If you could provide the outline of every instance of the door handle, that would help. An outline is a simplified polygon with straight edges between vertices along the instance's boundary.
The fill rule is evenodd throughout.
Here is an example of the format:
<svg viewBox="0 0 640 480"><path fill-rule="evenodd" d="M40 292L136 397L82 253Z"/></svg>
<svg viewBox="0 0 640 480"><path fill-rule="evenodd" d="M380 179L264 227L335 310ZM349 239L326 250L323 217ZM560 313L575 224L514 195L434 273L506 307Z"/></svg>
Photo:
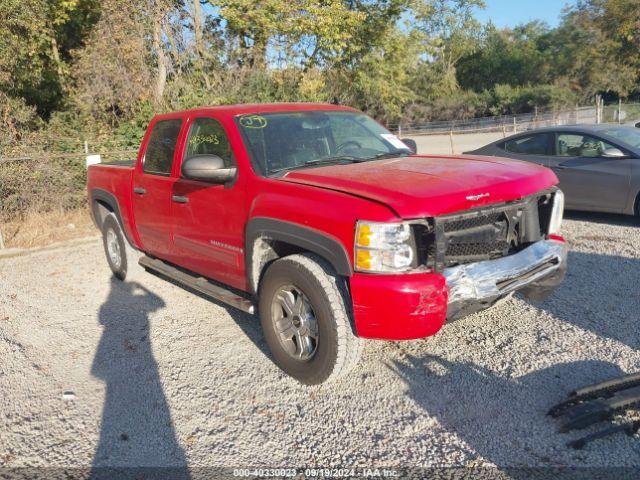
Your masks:
<svg viewBox="0 0 640 480"><path fill-rule="evenodd" d="M142 195L146 193L146 189L141 187L134 187L133 191L134 191L135 194Z"/></svg>
<svg viewBox="0 0 640 480"><path fill-rule="evenodd" d="M183 196L173 195L172 198L173 201L177 203L180 203L185 204L189 202L189 200L188 198Z"/></svg>

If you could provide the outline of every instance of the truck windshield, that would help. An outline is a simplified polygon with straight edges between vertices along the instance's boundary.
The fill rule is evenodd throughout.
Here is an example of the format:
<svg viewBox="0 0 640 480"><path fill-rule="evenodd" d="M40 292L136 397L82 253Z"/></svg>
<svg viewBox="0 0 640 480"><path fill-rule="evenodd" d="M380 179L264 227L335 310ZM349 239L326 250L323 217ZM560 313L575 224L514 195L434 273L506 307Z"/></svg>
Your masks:
<svg viewBox="0 0 640 480"><path fill-rule="evenodd" d="M242 115L237 118L237 122L247 144L254 161L263 173L267 175L290 170L320 166L332 163L350 163L394 156L403 156L411 153L410 149L395 136L371 118L361 113L340 111L306 111L294 112Z"/></svg>

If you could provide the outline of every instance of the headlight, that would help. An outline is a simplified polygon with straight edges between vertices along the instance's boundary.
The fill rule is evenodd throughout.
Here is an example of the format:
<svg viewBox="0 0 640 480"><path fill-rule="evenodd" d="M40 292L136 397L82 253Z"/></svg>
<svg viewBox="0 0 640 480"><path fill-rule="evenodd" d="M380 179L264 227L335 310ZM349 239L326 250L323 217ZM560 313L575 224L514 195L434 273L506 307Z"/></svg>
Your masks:
<svg viewBox="0 0 640 480"><path fill-rule="evenodd" d="M390 273L406 271L412 267L415 256L414 251L411 227L406 223L379 223L359 221L356 226L355 251L355 267L357 271L376 273Z"/></svg>
<svg viewBox="0 0 640 480"><path fill-rule="evenodd" d="M563 192L561 190L557 190L554 195L553 204L550 219L549 225L549 229L548 233L552 235L556 235L560 234L561 226L562 224L565 200Z"/></svg>

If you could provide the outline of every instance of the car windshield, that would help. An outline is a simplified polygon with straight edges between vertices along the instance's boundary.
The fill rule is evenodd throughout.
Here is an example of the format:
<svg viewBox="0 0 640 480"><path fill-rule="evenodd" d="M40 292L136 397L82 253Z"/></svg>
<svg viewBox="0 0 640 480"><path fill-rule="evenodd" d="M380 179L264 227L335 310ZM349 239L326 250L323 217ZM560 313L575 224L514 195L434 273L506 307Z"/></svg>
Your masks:
<svg viewBox="0 0 640 480"><path fill-rule="evenodd" d="M628 128L620 127L618 128L613 128L605 130L602 133L615 138L632 146L640 149L640 129L630 127Z"/></svg>
<svg viewBox="0 0 640 480"><path fill-rule="evenodd" d="M294 112L242 115L237 118L238 125L247 143L254 161L266 175L301 168L308 168L327 164L352 163L388 157L408 155L412 151L394 135L368 116L358 112L336 111L306 111Z"/></svg>

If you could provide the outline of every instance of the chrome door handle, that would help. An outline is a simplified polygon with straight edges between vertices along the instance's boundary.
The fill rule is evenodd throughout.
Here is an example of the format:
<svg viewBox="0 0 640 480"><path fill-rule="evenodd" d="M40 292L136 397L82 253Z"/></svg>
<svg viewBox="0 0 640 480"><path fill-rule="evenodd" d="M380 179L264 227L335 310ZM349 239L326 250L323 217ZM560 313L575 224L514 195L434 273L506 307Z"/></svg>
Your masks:
<svg viewBox="0 0 640 480"><path fill-rule="evenodd" d="M174 195L172 197L173 202L185 204L189 202L189 200L187 197Z"/></svg>
<svg viewBox="0 0 640 480"><path fill-rule="evenodd" d="M133 190L135 194L142 195L146 193L146 189L141 187L135 187Z"/></svg>

